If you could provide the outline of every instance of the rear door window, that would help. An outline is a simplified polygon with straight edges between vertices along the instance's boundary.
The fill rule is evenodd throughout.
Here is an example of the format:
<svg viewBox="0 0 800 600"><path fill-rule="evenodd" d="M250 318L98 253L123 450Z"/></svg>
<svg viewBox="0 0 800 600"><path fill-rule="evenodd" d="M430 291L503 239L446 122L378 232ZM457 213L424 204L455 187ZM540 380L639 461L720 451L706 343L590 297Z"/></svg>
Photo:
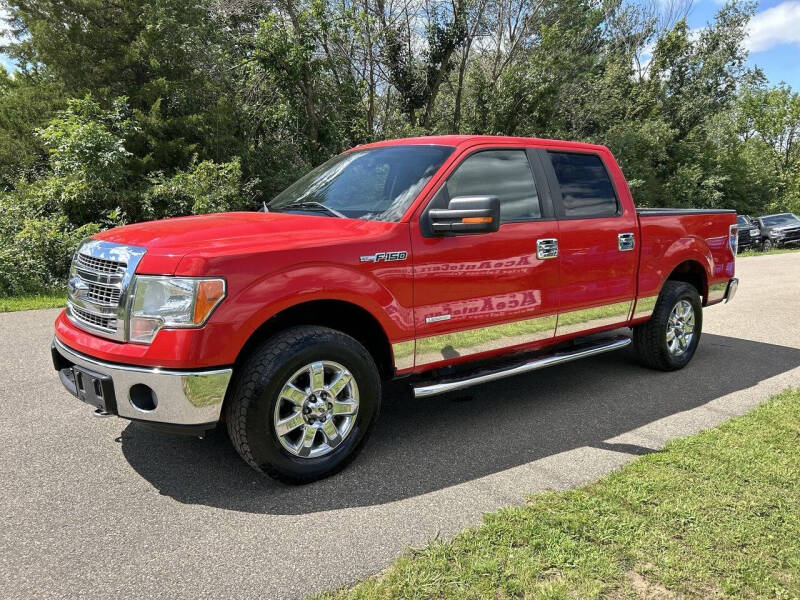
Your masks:
<svg viewBox="0 0 800 600"><path fill-rule="evenodd" d="M610 178L600 157L596 154L549 151L549 155L561 193L562 216L566 218L586 218L614 216L618 214L618 201Z"/></svg>

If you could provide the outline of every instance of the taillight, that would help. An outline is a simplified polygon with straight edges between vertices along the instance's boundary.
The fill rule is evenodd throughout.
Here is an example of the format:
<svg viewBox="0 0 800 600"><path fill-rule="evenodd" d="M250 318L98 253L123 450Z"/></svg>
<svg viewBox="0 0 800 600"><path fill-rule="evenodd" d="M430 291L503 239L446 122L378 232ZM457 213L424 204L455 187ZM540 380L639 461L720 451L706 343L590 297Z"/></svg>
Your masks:
<svg viewBox="0 0 800 600"><path fill-rule="evenodd" d="M734 257L737 255L738 249L738 225L735 224L730 226L729 231L729 244Z"/></svg>

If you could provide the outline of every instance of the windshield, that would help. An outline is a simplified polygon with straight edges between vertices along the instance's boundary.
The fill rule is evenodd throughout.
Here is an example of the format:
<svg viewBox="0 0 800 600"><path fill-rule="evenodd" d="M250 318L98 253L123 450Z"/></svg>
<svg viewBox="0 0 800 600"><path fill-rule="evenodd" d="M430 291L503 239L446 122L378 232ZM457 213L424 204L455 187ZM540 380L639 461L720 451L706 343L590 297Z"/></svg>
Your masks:
<svg viewBox="0 0 800 600"><path fill-rule="evenodd" d="M747 217L743 215L739 215L738 218L738 225L742 227L747 227L751 225L750 221Z"/></svg>
<svg viewBox="0 0 800 600"><path fill-rule="evenodd" d="M762 221L766 227L771 227L793 225L800 225L800 220L795 214L790 213L781 214L762 217Z"/></svg>
<svg viewBox="0 0 800 600"><path fill-rule="evenodd" d="M314 214L385 221L398 221L403 215L425 185L453 151L452 147L428 145L411 145L407 146L393 146L351 151L337 156L312 170L273 199L268 205L269 211Z"/></svg>

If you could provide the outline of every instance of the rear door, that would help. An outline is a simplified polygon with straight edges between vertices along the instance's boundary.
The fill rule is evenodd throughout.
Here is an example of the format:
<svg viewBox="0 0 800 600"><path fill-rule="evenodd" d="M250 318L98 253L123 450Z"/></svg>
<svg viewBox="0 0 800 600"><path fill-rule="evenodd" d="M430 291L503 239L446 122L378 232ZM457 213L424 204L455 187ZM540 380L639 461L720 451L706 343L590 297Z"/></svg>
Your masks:
<svg viewBox="0 0 800 600"><path fill-rule="evenodd" d="M629 319L635 294L636 272L638 262L637 217L631 202L621 202L619 194L609 173L611 158L592 151L566 150L538 150L550 184L555 212L559 220L558 250L561 269L559 298L560 307L556 337L579 335L604 327L608 328L625 324Z"/></svg>
<svg viewBox="0 0 800 600"><path fill-rule="evenodd" d="M469 152L452 169L418 220L412 221L412 235L416 342L415 366L425 368L480 355L498 354L554 338L558 305L559 265L557 259L537 257L537 243L558 238L558 224L554 217L545 176L538 162L531 163L528 149L484 147ZM426 212L432 208L445 208L453 197L493 194L499 198L501 205L501 225L496 233L436 235L426 229Z"/></svg>

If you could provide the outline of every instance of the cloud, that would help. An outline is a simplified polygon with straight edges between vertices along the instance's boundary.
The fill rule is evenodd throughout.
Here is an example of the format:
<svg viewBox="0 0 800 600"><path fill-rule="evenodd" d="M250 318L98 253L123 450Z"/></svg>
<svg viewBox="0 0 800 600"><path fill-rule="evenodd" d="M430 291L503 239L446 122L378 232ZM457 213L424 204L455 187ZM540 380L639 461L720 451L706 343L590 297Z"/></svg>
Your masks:
<svg viewBox="0 0 800 600"><path fill-rule="evenodd" d="M747 49L752 53L763 52L783 44L794 44L800 48L800 0L786 0L780 4L756 14L751 20L748 27L748 37L745 44Z"/></svg>

